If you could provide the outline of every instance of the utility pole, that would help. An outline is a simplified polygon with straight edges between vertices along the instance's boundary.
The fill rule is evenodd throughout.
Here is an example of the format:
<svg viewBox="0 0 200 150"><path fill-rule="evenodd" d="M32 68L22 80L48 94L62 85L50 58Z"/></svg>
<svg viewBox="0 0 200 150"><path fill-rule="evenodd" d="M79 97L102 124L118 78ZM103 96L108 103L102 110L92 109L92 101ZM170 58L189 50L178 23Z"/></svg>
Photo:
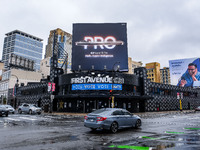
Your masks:
<svg viewBox="0 0 200 150"><path fill-rule="evenodd" d="M50 106L49 111L49 113L52 113L53 109L53 103L54 97L52 89L52 84L56 83L55 82L55 71L58 66L57 63L58 63L58 59L57 55L55 51L55 47L57 40L56 31L54 31L53 47L51 60L50 71L50 82L48 86L49 86L50 97L49 108Z"/></svg>
<svg viewBox="0 0 200 150"><path fill-rule="evenodd" d="M17 76L13 74L10 76L13 76L17 78L15 85L13 90L14 90L13 92L14 102L13 106L16 110L17 104L17 98L16 97L19 84L18 85L19 80ZM6 101L6 103L7 103L7 102Z"/></svg>
<svg viewBox="0 0 200 150"><path fill-rule="evenodd" d="M110 90L110 94L111 104L112 108L116 107L114 106L114 102L115 98L113 94L113 90L114 78L114 68L117 63L121 63L118 61L114 63L112 69L112 88L111 86L112 90ZM117 71L119 68L118 66Z"/></svg>

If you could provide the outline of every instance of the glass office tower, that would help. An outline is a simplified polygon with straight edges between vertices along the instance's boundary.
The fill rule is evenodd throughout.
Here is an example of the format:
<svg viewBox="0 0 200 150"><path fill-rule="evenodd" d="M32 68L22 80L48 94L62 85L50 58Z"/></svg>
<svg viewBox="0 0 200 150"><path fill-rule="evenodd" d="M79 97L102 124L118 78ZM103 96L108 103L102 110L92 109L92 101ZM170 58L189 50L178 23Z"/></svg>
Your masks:
<svg viewBox="0 0 200 150"><path fill-rule="evenodd" d="M34 63L34 68L35 70L39 70L40 68L40 62L42 59L42 54L43 44L42 42L43 40L39 38L34 36L18 30L14 30L14 31L7 33L5 38L4 39L3 51L2 58L3 63L4 61L5 68L7 68L9 64L8 65L9 56L12 52L13 53L16 55L18 55L31 60L34 60L35 64Z"/></svg>

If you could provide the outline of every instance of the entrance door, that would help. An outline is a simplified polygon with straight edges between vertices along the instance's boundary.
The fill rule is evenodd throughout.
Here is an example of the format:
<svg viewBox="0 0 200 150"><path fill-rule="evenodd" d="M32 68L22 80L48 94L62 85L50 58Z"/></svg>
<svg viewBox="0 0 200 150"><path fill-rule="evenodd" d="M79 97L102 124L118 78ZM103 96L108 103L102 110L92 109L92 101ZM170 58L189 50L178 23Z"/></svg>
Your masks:
<svg viewBox="0 0 200 150"><path fill-rule="evenodd" d="M95 103L96 105L95 101L90 100L86 100L85 103L85 112L88 113L92 112L95 108L96 109Z"/></svg>

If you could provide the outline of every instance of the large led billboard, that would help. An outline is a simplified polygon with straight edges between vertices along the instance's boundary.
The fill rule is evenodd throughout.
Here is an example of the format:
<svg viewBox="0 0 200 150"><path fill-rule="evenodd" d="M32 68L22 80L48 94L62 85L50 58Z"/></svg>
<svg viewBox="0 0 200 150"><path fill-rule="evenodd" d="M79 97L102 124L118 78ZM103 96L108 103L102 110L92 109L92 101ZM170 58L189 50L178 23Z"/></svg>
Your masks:
<svg viewBox="0 0 200 150"><path fill-rule="evenodd" d="M72 51L72 69L73 71L82 70L104 70L111 71L116 68L117 65L121 68L117 68L121 71L128 71L128 64L127 41L127 30L126 23L79 23L77 24L73 24L73 28Z"/></svg>
<svg viewBox="0 0 200 150"><path fill-rule="evenodd" d="M169 63L170 73L171 83L172 85L176 85L182 87L191 87L200 86L200 58L188 58L190 59L186 59L170 60Z"/></svg>

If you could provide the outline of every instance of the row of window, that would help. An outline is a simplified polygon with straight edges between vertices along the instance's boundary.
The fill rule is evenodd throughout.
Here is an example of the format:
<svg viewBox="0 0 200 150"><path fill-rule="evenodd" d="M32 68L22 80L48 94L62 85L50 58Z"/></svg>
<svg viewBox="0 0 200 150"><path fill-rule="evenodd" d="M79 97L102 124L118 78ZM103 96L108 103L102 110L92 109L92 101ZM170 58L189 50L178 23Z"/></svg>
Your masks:
<svg viewBox="0 0 200 150"><path fill-rule="evenodd" d="M26 43L29 43L33 45L37 45L39 47L43 47L43 43L42 43L39 41L26 37L25 37L21 35L16 34L16 39L17 39Z"/></svg>
<svg viewBox="0 0 200 150"><path fill-rule="evenodd" d="M31 50L35 51L36 52L42 53L42 48L33 46L28 44L17 41L16 42L12 41L14 42L10 42L6 44L4 44L4 49L3 47L4 51L5 54L6 50L15 46L17 46Z"/></svg>
<svg viewBox="0 0 200 150"><path fill-rule="evenodd" d="M147 74L147 77L154 77L154 74Z"/></svg>
<svg viewBox="0 0 200 150"><path fill-rule="evenodd" d="M10 72L6 72L2 74L2 81L5 80L9 79L10 77Z"/></svg>
<svg viewBox="0 0 200 150"><path fill-rule="evenodd" d="M7 90L8 88L8 82L0 84L0 91Z"/></svg>
<svg viewBox="0 0 200 150"><path fill-rule="evenodd" d="M32 45L35 45L41 48L43 47L43 43L34 39L32 39L29 37L25 37L21 35L17 34L9 36L4 39L4 43L11 43L11 41L14 42L13 40L18 40L23 42L28 43Z"/></svg>
<svg viewBox="0 0 200 150"><path fill-rule="evenodd" d="M174 90L161 89L159 88L151 87L150 90L150 94L153 95L164 95L173 96L177 96L177 92L178 91ZM186 97L197 97L197 93L187 92L183 92L183 96Z"/></svg>
<svg viewBox="0 0 200 150"><path fill-rule="evenodd" d="M17 46L31 50L41 53L42 53L42 47L37 47L34 45L29 45L29 44L18 41L15 41L15 46Z"/></svg>
<svg viewBox="0 0 200 150"><path fill-rule="evenodd" d="M14 52L14 47L11 47L3 50L3 54L5 54L9 53Z"/></svg>
<svg viewBox="0 0 200 150"><path fill-rule="evenodd" d="M154 69L147 69L147 73L153 73L154 71Z"/></svg>
<svg viewBox="0 0 200 150"><path fill-rule="evenodd" d="M42 60L42 53L38 53L33 51L28 50L16 47L15 46L14 51L20 54L21 56L21 54L28 55L33 56L31 57L41 58Z"/></svg>

